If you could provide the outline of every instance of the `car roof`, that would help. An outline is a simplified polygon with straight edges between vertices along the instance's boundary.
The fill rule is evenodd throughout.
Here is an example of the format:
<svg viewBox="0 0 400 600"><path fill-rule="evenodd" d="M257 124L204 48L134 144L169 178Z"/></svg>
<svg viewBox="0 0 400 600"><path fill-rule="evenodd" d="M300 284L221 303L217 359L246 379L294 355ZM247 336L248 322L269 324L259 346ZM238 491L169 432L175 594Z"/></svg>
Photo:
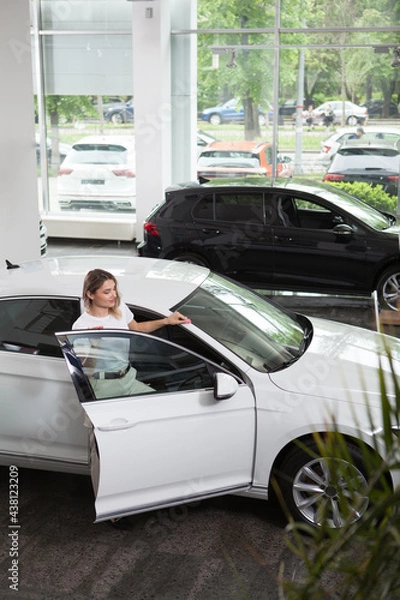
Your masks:
<svg viewBox="0 0 400 600"><path fill-rule="evenodd" d="M267 147L271 145L271 143L266 141L262 142L246 141L214 141L216 142L211 142L208 146L204 148L205 151L210 150L243 150L253 152L257 152L263 148Z"/></svg>
<svg viewBox="0 0 400 600"><path fill-rule="evenodd" d="M18 267L9 269L5 267L0 269L0 297L28 296L81 297L84 278L89 270L100 268L110 272L117 278L121 294L125 302L144 307L157 313L167 315L170 309L196 290L208 275L210 270L183 262L137 257L101 256L68 256L57 258L47 258L21 263Z"/></svg>
<svg viewBox="0 0 400 600"><path fill-rule="evenodd" d="M392 134L392 133L400 135L400 127L396 127L376 126L371 125L365 126L363 124L364 134L373 133L371 134L378 133L384 133L382 134L388 133ZM336 132L333 133L325 139L337 138L344 134L349 133L355 133L360 126L358 126L342 128L338 128Z"/></svg>
<svg viewBox="0 0 400 600"><path fill-rule="evenodd" d="M196 181L187 182L168 187L166 191L167 198L174 195L175 192L184 193L189 189L210 189L215 188L219 190L238 188L261 189L275 190L279 191L285 189L296 192L303 192L313 194L317 194L324 190L335 191L333 186L319 181L315 181L301 178L294 180L287 178L277 180L272 187L271 180L267 177L261 177L254 176L250 177L224 178L214 178L200 182Z"/></svg>

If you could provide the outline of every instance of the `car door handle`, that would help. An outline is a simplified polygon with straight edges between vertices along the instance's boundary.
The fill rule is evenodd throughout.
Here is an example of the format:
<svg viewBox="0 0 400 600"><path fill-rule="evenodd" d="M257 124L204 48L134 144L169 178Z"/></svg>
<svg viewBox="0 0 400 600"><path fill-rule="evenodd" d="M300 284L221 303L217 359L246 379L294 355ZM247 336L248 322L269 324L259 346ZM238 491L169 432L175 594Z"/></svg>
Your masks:
<svg viewBox="0 0 400 600"><path fill-rule="evenodd" d="M119 430L128 429L134 427L136 423L123 418L118 418L120 419L115 419L108 425L99 426L97 430L105 432L110 431L115 431Z"/></svg>
<svg viewBox="0 0 400 600"><path fill-rule="evenodd" d="M211 229L203 228L202 231L205 234L217 234L217 236L220 232L220 230L216 229Z"/></svg>
<svg viewBox="0 0 400 600"><path fill-rule="evenodd" d="M293 240L293 238L289 236L274 236L274 240L279 241L288 241L292 242Z"/></svg>

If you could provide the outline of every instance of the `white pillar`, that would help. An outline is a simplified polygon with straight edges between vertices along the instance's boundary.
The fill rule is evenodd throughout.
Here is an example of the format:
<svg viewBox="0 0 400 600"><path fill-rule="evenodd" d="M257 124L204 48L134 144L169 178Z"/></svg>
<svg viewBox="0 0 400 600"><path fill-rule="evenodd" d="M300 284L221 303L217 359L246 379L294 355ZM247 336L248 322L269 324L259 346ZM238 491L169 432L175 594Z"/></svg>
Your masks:
<svg viewBox="0 0 400 600"><path fill-rule="evenodd" d="M193 34L173 35L171 39L172 101L172 179L174 183L178 183L197 179L196 165L197 158L197 36ZM197 29L197 0L171 0L171 26L173 30L184 30Z"/></svg>
<svg viewBox="0 0 400 600"><path fill-rule="evenodd" d="M133 72L135 115L136 170L137 180L137 240L143 239L143 222L151 209L163 200L165 188L171 184L171 79L170 56L170 0L134 0L132 4Z"/></svg>
<svg viewBox="0 0 400 600"><path fill-rule="evenodd" d="M0 67L2 92L0 96L0 224L0 262L2 267L6 258L13 262L38 258L40 254L36 154L35 143L34 112L30 31L29 0L14 0L10 2L2 2L0 25Z"/></svg>

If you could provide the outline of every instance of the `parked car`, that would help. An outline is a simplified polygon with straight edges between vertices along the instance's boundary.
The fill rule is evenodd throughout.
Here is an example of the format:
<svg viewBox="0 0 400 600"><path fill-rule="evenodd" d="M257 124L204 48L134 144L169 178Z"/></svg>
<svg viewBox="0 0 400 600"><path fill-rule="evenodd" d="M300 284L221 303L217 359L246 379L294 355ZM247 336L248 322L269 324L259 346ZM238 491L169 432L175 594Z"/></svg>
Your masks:
<svg viewBox="0 0 400 600"><path fill-rule="evenodd" d="M224 103L219 104L216 106L204 109L201 114L201 119L214 125L218 125L229 122L244 122L244 109L238 103L237 99L233 98ZM259 115L259 121L260 125L265 125L265 115L261 108L258 109Z"/></svg>
<svg viewBox="0 0 400 600"><path fill-rule="evenodd" d="M333 133L327 138L321 142L321 152L319 158L319 160L323 165L328 166L341 144L345 143L351 136L355 134L356 128L342 128ZM394 143L400 139L400 128L395 128L379 126L369 126L364 128L364 133L362 137L362 142L372 142L370 143L385 141L383 142Z"/></svg>
<svg viewBox="0 0 400 600"><path fill-rule="evenodd" d="M358 124L363 124L368 118L368 111L366 107L359 106L349 101L345 101L344 106L345 104L344 113L345 123L350 126L354 126ZM333 124L341 124L343 111L343 104L341 100L339 101L332 101L326 102L316 108L315 111L316 118L322 122L324 114L329 104L331 106L334 113L334 120Z"/></svg>
<svg viewBox="0 0 400 600"><path fill-rule="evenodd" d="M134 100L130 98L125 104L112 107L107 110L105 114L105 119L110 122L117 124L129 123L134 121Z"/></svg>
<svg viewBox="0 0 400 600"><path fill-rule="evenodd" d="M369 486L367 463L372 458L385 459L382 428L379 367L384 340L390 349L395 370L399 372L400 343L397 339L347 325L307 317L279 308L250 290L196 265L139 258L74 256L38 261L0 270L0 372L2 396L0 407L0 464L70 473L92 474L97 521L222 495L239 494L267 501L272 477L276 477L287 507L295 519L317 527L324 515L332 528L340 528L346 519L359 520L368 508L374 485ZM152 335L128 330L70 330L81 309L80 298L83 274L100 265L117 276L124 300L134 311L136 320L166 317L174 307L191 319L191 324L161 328ZM134 396L96 397L91 381L96 372L81 363L77 349L82 338L111 353L115 344L129 345L129 364L136 369L136 378L152 387ZM321 455L313 436L334 430L343 433L349 454L341 462ZM400 481L398 469L388 476L388 484L394 488ZM341 479L342 468L354 478L351 490ZM388 375L389 360L381 366ZM363 438L363 454L356 445ZM387 392L392 400L396 392L390 388Z"/></svg>
<svg viewBox="0 0 400 600"><path fill-rule="evenodd" d="M165 258L192 262L203 265L257 289L277 289L340 294L368 295L377 290L381 306L397 309L400 298L400 253L398 237L400 229L394 216L382 213L329 184L284 180L272 187L268 179L255 177L227 181L213 180L207 183L172 187L166 191L164 200L153 210L144 223L143 241L138 245L138 256Z"/></svg>
<svg viewBox="0 0 400 600"><path fill-rule="evenodd" d="M199 156L204 148L209 144L217 140L216 139L215 137L203 131L199 130L197 132L197 155Z"/></svg>
<svg viewBox="0 0 400 600"><path fill-rule="evenodd" d="M86 209L132 211L136 208L135 148L133 136L88 136L76 142L59 168L57 185L60 210L75 210Z"/></svg>
<svg viewBox="0 0 400 600"><path fill-rule="evenodd" d="M323 179L325 181L337 181L350 182L359 181L368 183L372 185L381 185L384 191L391 195L397 195L400 167L400 153L399 148L396 143L388 144L379 144L378 141L370 142L361 140L349 140L341 145L333 158L328 170Z"/></svg>
<svg viewBox="0 0 400 600"><path fill-rule="evenodd" d="M70 151L72 147L71 145L63 142L59 142L58 151L59 149L60 162L62 162ZM35 135L36 151L37 161L39 165L40 162L41 150L40 137L40 133L36 131ZM46 144L48 160L51 161L52 157L52 142L50 138L46 138Z"/></svg>
<svg viewBox="0 0 400 600"><path fill-rule="evenodd" d="M293 115L296 111L297 104L297 100L295 99L289 99L285 101L279 106L279 115L283 116L292 117Z"/></svg>
<svg viewBox="0 0 400 600"><path fill-rule="evenodd" d="M252 176L256 175L261 176L271 176L272 172L273 152L271 143L267 142L239 141L226 142L216 141L208 145L199 155L197 166L197 172L198 178L211 179L209 178ZM292 174L291 159L278 154L277 161L277 177L290 177Z"/></svg>
<svg viewBox="0 0 400 600"><path fill-rule="evenodd" d="M364 102L359 105L362 107L366 107L368 111L369 118L383 117L384 99L378 99L374 98ZM388 108L388 115L386 116L393 117L399 117L398 107L396 103L390 100Z"/></svg>
<svg viewBox="0 0 400 600"><path fill-rule="evenodd" d="M122 108L125 103L124 99L118 96L103 96L102 99L102 103L103 115L106 116L107 111L111 109L118 108ZM94 102L97 107L97 98L96 99L95 97Z"/></svg>

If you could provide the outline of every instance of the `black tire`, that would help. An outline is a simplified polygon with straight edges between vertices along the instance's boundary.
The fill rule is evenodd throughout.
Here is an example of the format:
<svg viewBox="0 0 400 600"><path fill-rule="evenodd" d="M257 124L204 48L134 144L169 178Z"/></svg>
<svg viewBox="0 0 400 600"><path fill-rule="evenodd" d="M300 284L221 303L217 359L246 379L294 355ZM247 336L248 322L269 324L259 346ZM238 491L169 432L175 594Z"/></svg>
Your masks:
<svg viewBox="0 0 400 600"><path fill-rule="evenodd" d="M351 458L351 462L342 459L321 457L317 445L311 441L307 446L308 451L298 446L294 447L288 452L275 476L287 509L295 521L303 522L318 528L324 520L332 528L341 528L345 521L355 522L360 519L367 509L369 504L369 499L366 492L367 486L367 473L360 449L352 444L348 444L348 450Z"/></svg>
<svg viewBox="0 0 400 600"><path fill-rule="evenodd" d="M214 113L210 115L209 122L214 125L219 125L222 123L222 119L220 115L218 113Z"/></svg>
<svg viewBox="0 0 400 600"><path fill-rule="evenodd" d="M207 263L203 258L198 255L191 253L184 253L174 257L173 260L181 262L185 262L193 264L200 266L209 268L209 267Z"/></svg>
<svg viewBox="0 0 400 600"><path fill-rule="evenodd" d="M346 123L350 126L354 126L358 124L358 119L355 115L351 115L347 118Z"/></svg>
<svg viewBox="0 0 400 600"><path fill-rule="evenodd" d="M399 310L400 302L400 265L391 267L384 271L380 277L376 286L379 304L381 309Z"/></svg>
<svg viewBox="0 0 400 600"><path fill-rule="evenodd" d="M112 114L110 119L112 123L117 124L123 124L125 121L123 115L124 114L117 112L119 113L116 113Z"/></svg>

